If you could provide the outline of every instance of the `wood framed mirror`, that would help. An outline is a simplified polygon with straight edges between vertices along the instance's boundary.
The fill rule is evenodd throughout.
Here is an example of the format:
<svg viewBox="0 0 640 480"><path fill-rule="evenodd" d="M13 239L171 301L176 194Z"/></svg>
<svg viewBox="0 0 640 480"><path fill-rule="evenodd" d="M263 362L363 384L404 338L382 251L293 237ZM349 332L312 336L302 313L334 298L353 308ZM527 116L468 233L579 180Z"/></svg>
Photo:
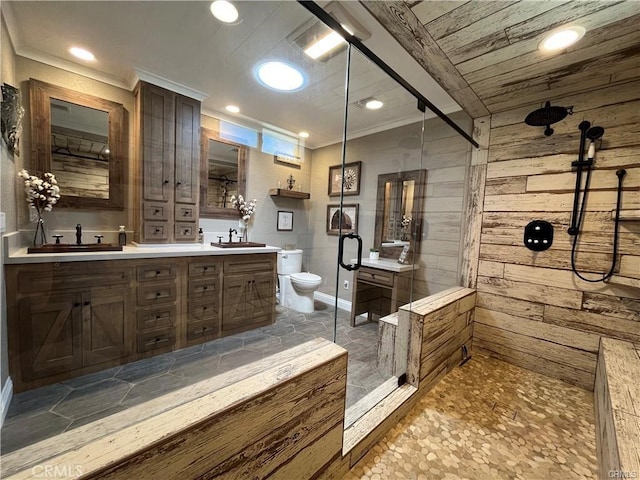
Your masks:
<svg viewBox="0 0 640 480"><path fill-rule="evenodd" d="M422 169L378 175L378 180L375 233L375 247L379 249L382 257L391 258L398 258L403 248L408 244L411 252L420 252L426 182L426 170Z"/></svg>
<svg viewBox="0 0 640 480"><path fill-rule="evenodd" d="M248 148L240 144L221 138L217 131L201 128L201 166L200 189L200 218L230 218L235 219L239 218L239 212L231 205L231 196L246 195L246 164L248 156Z"/></svg>
<svg viewBox="0 0 640 480"><path fill-rule="evenodd" d="M56 177L62 196L55 207L59 207L124 210L125 175L128 154L126 137L127 133L124 106L118 103L30 78L31 138L31 166L39 173L52 172Z"/></svg>

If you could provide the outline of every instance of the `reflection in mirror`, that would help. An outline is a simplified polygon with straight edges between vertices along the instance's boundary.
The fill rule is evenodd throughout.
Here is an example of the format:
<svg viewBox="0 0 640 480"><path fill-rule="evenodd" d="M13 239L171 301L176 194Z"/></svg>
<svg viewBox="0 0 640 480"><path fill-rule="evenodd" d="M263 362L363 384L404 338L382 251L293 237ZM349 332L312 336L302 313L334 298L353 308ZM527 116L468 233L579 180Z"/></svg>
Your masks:
<svg viewBox="0 0 640 480"><path fill-rule="evenodd" d="M108 112L78 105L51 97L50 107L51 111L51 146L52 172L56 177L59 186L66 196L98 198L109 199L109 156L110 152L108 144Z"/></svg>
<svg viewBox="0 0 640 480"><path fill-rule="evenodd" d="M217 208L229 208L231 205L231 196L238 196L238 147L218 141L210 139L208 145L208 183L207 206Z"/></svg>
<svg viewBox="0 0 640 480"><path fill-rule="evenodd" d="M53 172L61 189L61 198L56 206L63 207L122 210L124 206L124 180L127 157L124 105L109 100L78 92L36 80L30 78L31 124L31 168L39 172Z"/></svg>
<svg viewBox="0 0 640 480"><path fill-rule="evenodd" d="M381 250L382 257L397 257L401 249L406 245L410 245L412 251L419 252L420 244L423 205L426 180L426 170L415 170L388 174L382 174L378 176L378 185L375 236L375 246Z"/></svg>
<svg viewBox="0 0 640 480"><path fill-rule="evenodd" d="M245 166L248 153L247 147L230 141L221 139L216 131L202 128L201 143L201 181L200 204L200 216L204 218L237 218L238 214L231 204L231 196L245 195Z"/></svg>

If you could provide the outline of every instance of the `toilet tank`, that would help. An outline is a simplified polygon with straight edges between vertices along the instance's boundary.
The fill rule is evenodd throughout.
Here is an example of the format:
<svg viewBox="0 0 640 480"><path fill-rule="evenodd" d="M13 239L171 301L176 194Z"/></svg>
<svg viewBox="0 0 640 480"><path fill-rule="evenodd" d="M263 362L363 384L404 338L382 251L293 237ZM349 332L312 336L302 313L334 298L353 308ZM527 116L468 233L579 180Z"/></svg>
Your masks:
<svg viewBox="0 0 640 480"><path fill-rule="evenodd" d="M297 273L301 272L302 262L302 255L303 251L298 249L299 250L283 250L277 253L277 274L288 274Z"/></svg>

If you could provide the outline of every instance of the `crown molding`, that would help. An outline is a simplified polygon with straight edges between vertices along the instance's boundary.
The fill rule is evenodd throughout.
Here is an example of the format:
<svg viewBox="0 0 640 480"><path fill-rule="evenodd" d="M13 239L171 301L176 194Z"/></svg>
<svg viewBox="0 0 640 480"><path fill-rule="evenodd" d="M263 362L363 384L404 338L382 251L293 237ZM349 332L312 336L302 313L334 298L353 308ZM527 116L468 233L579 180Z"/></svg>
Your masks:
<svg viewBox="0 0 640 480"><path fill-rule="evenodd" d="M192 98L201 102L210 96L208 94L171 80L158 76L154 74L134 67L133 70L130 74L127 79L130 90L133 90L138 81L144 81L191 98Z"/></svg>

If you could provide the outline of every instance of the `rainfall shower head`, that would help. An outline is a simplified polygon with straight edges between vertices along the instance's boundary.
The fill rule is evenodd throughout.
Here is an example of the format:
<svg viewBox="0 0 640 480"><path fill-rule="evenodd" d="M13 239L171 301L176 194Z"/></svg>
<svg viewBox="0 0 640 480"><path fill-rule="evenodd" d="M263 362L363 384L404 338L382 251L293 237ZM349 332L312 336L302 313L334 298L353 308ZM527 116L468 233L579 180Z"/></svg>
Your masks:
<svg viewBox="0 0 640 480"><path fill-rule="evenodd" d="M525 119L525 124L532 126L546 126L544 133L546 136L550 136L554 130L549 126L552 124L563 120L567 115L573 113L572 107L551 106L549 101L546 101L545 106L530 113L529 113Z"/></svg>

